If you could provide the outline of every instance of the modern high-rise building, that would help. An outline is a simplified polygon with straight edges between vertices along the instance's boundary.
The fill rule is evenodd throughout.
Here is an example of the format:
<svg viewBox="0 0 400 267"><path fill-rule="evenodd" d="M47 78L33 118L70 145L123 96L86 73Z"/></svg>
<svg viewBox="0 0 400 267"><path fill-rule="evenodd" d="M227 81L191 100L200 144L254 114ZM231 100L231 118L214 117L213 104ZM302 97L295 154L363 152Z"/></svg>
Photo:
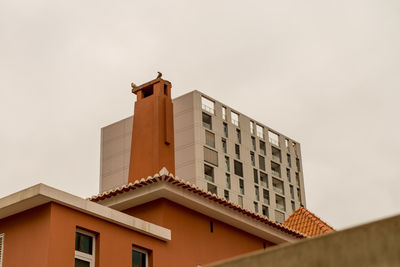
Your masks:
<svg viewBox="0 0 400 267"><path fill-rule="evenodd" d="M202 189L206 190L248 209L281 223L300 206L306 206L300 144L292 139L265 125L198 91L192 91L173 100L175 146L175 174ZM129 117L101 129L101 154L100 193L128 183L133 118Z"/></svg>

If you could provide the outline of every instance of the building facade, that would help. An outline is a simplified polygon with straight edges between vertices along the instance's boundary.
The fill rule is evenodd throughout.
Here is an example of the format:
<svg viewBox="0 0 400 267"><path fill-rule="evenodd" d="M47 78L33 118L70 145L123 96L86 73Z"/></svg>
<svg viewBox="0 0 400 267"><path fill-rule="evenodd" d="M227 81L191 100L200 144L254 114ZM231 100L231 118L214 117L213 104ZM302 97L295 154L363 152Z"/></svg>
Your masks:
<svg viewBox="0 0 400 267"><path fill-rule="evenodd" d="M238 204L246 209L250 210L282 223L293 212L301 206L306 206L300 144L292 139L284 135L214 99L198 91L194 91L173 99L175 147L175 161L176 175L204 189ZM131 117L102 128L101 137L101 154L100 193L128 183L129 163L133 121Z"/></svg>

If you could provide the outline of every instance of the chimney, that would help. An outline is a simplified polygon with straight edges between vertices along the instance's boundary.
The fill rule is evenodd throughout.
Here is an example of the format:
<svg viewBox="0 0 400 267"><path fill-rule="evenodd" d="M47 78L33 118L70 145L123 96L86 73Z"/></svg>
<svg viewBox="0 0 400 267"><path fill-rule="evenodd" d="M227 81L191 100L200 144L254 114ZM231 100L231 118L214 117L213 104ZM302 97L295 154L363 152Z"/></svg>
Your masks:
<svg viewBox="0 0 400 267"><path fill-rule="evenodd" d="M145 178L152 176L157 173L165 166L169 172L175 174L174 141L173 106L171 96L171 82L158 78L137 87L133 87L132 92L137 95L137 101L135 102L132 137L131 148L129 172L129 177L128 182L133 182L138 179Z"/></svg>

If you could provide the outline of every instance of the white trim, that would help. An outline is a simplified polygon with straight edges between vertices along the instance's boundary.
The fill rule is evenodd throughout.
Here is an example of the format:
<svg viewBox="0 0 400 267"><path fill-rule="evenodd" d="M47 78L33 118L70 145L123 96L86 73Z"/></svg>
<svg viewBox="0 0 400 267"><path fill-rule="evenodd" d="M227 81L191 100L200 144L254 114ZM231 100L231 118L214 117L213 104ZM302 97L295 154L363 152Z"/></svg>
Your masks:
<svg viewBox="0 0 400 267"><path fill-rule="evenodd" d="M48 186L43 184L39 184L0 199L0 219L34 208L44 204L53 202L101 219L118 225L164 241L168 241L171 240L171 230L118 211L68 193Z"/></svg>
<svg viewBox="0 0 400 267"><path fill-rule="evenodd" d="M165 181L159 181L159 182L151 184L102 200L98 202L103 205L118 210L123 210L143 204L157 199L164 198L215 219L226 223L232 226L254 235L277 244L285 243L287 242L291 243L299 240L298 238L266 224L244 215L232 209L221 207L220 204L214 201L193 193L186 189L174 185Z"/></svg>
<svg viewBox="0 0 400 267"><path fill-rule="evenodd" d="M90 263L90 267L95 267L95 260L96 244L95 239L96 241L96 237L93 233L77 228L76 231L76 233L81 233L88 236L92 237L92 254L88 254L80 251L75 250L75 259L78 259L86 261Z"/></svg>
<svg viewBox="0 0 400 267"><path fill-rule="evenodd" d="M1 247L0 254L0 267L4 266L3 265L3 261L4 249L4 238L5 234L3 233L1 234L0 235L0 243Z"/></svg>

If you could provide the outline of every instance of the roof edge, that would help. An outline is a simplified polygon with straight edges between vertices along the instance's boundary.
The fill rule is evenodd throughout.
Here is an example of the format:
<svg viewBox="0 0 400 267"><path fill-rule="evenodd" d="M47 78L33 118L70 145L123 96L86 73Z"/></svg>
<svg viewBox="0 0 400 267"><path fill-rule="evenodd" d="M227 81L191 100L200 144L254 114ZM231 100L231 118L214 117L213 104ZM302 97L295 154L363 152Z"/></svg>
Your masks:
<svg viewBox="0 0 400 267"><path fill-rule="evenodd" d="M12 194L0 199L0 219L2 219L24 211L47 203L54 202L73 209L96 217L121 226L144 234L164 241L168 241L171 240L171 230L129 215L99 204L79 197L58 189L49 186L41 183Z"/></svg>

